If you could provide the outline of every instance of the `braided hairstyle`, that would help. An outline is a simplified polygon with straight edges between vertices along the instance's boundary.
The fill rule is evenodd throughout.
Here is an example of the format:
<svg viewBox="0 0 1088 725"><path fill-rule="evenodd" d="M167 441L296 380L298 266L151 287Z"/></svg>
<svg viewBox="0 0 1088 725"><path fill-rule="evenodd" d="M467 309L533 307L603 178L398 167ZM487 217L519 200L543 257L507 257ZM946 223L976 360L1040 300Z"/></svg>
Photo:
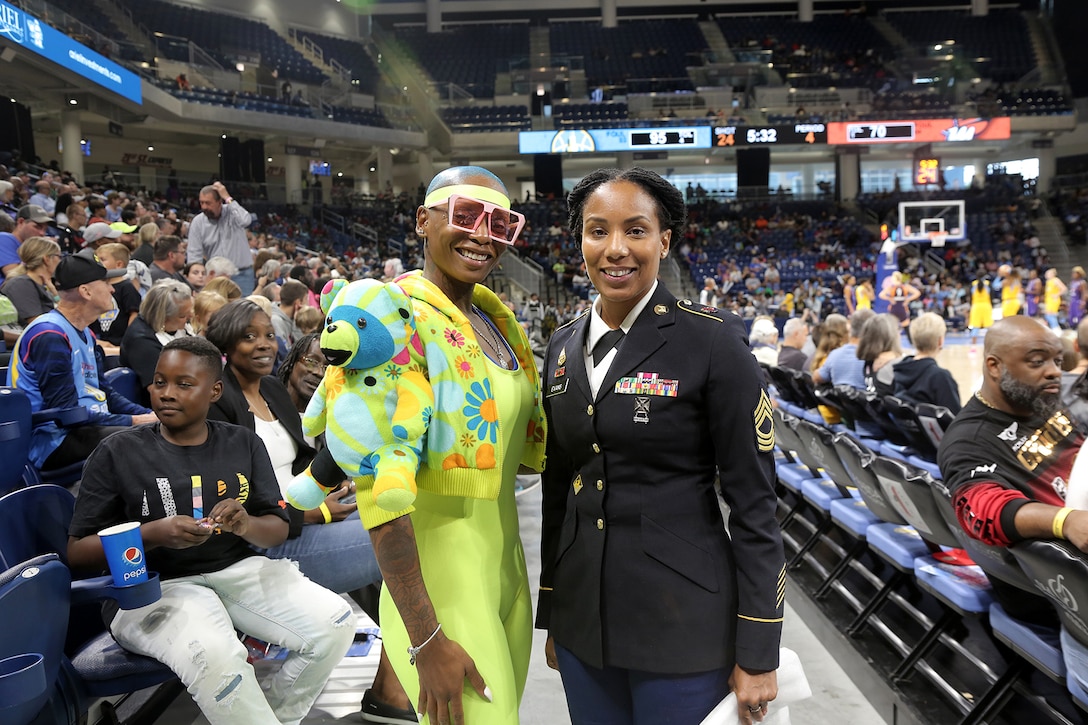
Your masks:
<svg viewBox="0 0 1088 725"><path fill-rule="evenodd" d="M294 368L301 358L306 355L313 341L320 339L320 333L309 333L296 340L278 370L277 376L285 387L289 387L289 380Z"/></svg>
<svg viewBox="0 0 1088 725"><path fill-rule="evenodd" d="M672 243L679 243L682 237L687 216L687 209L682 192L655 172L639 167L627 169L603 168L590 173L581 180L568 195L568 226L575 239L582 239L583 211L586 200L596 189L605 184L616 181L626 181L637 184L653 198L658 212L658 220L662 230L672 230Z"/></svg>

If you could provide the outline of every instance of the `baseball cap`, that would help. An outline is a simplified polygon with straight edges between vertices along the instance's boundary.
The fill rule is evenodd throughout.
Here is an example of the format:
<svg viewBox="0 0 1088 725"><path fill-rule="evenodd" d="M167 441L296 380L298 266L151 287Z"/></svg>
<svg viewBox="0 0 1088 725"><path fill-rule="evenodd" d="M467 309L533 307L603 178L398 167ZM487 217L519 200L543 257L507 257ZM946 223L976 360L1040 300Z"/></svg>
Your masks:
<svg viewBox="0 0 1088 725"><path fill-rule="evenodd" d="M765 318L761 318L754 321L751 328L750 334L754 337L768 337L777 334L778 330L773 321Z"/></svg>
<svg viewBox="0 0 1088 725"><path fill-rule="evenodd" d="M120 230L114 228L110 225L103 222L96 222L87 226L84 230L83 234L84 244L90 244L96 242L104 238L117 239L123 234Z"/></svg>
<svg viewBox="0 0 1088 725"><path fill-rule="evenodd" d="M120 231L122 233L133 233L138 229L138 225L132 225L126 224L122 221L118 221L113 223L109 225L112 229Z"/></svg>
<svg viewBox="0 0 1088 725"><path fill-rule="evenodd" d="M29 204L20 207L17 213L17 219L22 219L41 224L46 224L53 221L53 217L48 214L42 207L38 205Z"/></svg>
<svg viewBox="0 0 1088 725"><path fill-rule="evenodd" d="M68 290L77 288L81 285L104 279L111 279L127 275L127 269L118 269L106 270L92 250L85 250L76 254L62 258L54 274L55 287L59 290Z"/></svg>

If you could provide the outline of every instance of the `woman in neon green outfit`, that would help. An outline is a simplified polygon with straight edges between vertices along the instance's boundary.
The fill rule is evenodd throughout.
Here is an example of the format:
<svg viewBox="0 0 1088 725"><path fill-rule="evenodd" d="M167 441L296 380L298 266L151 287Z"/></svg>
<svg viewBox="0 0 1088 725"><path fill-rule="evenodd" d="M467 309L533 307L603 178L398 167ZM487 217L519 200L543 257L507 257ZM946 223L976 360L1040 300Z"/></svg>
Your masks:
<svg viewBox="0 0 1088 725"><path fill-rule="evenodd" d="M540 403L539 377L524 333L507 307L481 284L524 224L524 218L512 211L504 184L490 172L478 167L454 167L436 175L417 214L417 235L425 241L425 269L396 280L413 299L414 313L436 399L414 507L399 513L383 512L360 495L360 512L368 528L385 581L381 605L382 639L402 685L409 694L419 692L418 710L432 723L464 722L471 725L516 723L527 674L532 634L531 602L512 486L520 466L539 471L543 463L544 424Z"/></svg>

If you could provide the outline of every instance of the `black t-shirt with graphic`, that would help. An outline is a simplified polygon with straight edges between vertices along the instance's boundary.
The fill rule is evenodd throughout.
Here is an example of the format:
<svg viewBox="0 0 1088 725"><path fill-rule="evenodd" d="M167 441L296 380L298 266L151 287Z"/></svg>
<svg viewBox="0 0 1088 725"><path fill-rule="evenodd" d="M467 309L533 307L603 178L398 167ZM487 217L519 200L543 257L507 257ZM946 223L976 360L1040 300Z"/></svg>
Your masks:
<svg viewBox="0 0 1088 725"><path fill-rule="evenodd" d="M266 450L257 435L242 427L217 421L207 421L209 436L203 445L187 447L175 446L162 438L159 422L118 432L104 440L87 460L69 534L75 537L90 536L109 526L130 521L145 523L176 515L194 516L194 495L198 488L203 505L202 517L208 515L219 501L230 497L240 501L250 516L273 514L287 520L285 506ZM204 544L186 549L156 548L146 552L149 571L157 571L162 579L219 571L255 553L245 540L229 532L214 533Z"/></svg>

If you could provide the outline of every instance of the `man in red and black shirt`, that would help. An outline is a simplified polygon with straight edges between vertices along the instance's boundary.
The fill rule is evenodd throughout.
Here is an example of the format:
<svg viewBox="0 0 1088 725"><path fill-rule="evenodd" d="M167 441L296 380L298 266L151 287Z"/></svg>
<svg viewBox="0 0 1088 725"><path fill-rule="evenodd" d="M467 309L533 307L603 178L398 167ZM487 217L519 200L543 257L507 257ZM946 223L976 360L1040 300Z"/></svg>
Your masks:
<svg viewBox="0 0 1088 725"><path fill-rule="evenodd" d="M1065 508L1066 491L1073 463L1086 438L1079 424L1060 404L1062 348L1061 339L1034 319L1016 315L996 322L985 337L983 386L964 407L943 437L937 459L959 522L968 535L990 545L1007 546L1024 539L1062 536L1083 551L1088 551L1088 511L1071 511ZM993 580L995 597L1015 616L1057 625L1056 613L1044 600Z"/></svg>

